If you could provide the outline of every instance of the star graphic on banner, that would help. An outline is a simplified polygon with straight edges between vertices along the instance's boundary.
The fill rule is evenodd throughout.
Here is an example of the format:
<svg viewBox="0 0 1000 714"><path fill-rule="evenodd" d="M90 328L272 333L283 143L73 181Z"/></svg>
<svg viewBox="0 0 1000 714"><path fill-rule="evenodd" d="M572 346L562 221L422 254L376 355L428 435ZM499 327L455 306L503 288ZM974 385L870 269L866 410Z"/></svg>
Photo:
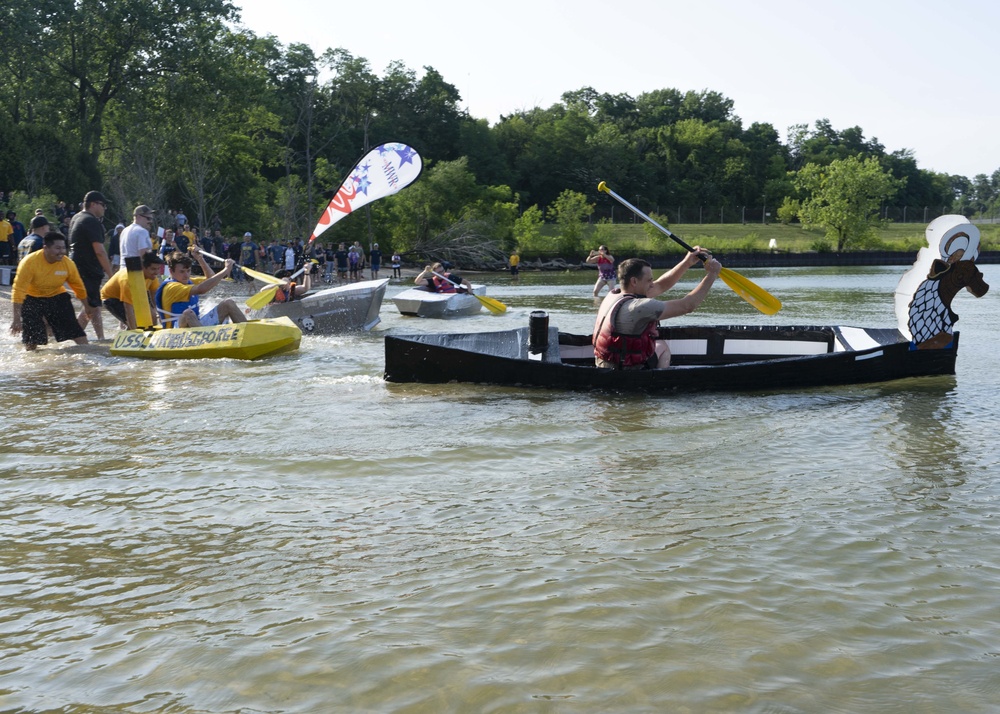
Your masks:
<svg viewBox="0 0 1000 714"><path fill-rule="evenodd" d="M361 177L357 184L358 186L358 192L367 194L367 188L371 185L371 181L367 178L367 173Z"/></svg>
<svg viewBox="0 0 1000 714"><path fill-rule="evenodd" d="M402 149L397 149L397 153L400 158L400 166L409 162L412 166L413 159L417 154L411 147L404 145L400 145Z"/></svg>

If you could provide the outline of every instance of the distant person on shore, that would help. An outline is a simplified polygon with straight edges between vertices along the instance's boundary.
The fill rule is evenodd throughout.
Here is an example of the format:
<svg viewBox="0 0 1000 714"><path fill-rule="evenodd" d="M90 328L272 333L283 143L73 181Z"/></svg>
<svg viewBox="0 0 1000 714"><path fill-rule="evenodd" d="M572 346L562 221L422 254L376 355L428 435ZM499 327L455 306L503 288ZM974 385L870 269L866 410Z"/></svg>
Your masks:
<svg viewBox="0 0 1000 714"><path fill-rule="evenodd" d="M512 282L516 283L519 282L519 270L520 258L519 254L516 250L509 258L509 266Z"/></svg>
<svg viewBox="0 0 1000 714"><path fill-rule="evenodd" d="M614 256L609 253L608 248L604 245L600 245L597 251L591 250L586 262L590 264L596 264L598 269L598 277L593 290L593 297L598 298L601 290L606 285L613 291L615 287L615 261Z"/></svg>
<svg viewBox="0 0 1000 714"><path fill-rule="evenodd" d="M655 280L648 262L635 258L624 260L618 267L618 277L621 288L612 290L604 299L599 309L593 334L596 366L615 369L665 368L669 366L671 355L666 342L658 339L658 324L660 320L676 317L692 312L701 304L721 271L721 263L697 246L683 260ZM674 286L690 267L699 262L699 254L707 256L705 275L696 287L683 298L664 302L654 299Z"/></svg>
<svg viewBox="0 0 1000 714"><path fill-rule="evenodd" d="M392 277L401 279L401 257L398 252L399 251L394 251L391 260L392 273Z"/></svg>
<svg viewBox="0 0 1000 714"><path fill-rule="evenodd" d="M43 248L28 255L20 262L12 288L12 321L10 329L11 334L21 334L22 342L27 350L32 351L48 342L47 327L51 329L56 341L74 340L78 344L87 344L87 337L75 314L70 295L65 288L67 282L77 298L86 303L88 293L76 265L67 256L67 242L64 235L54 231L46 234L43 240Z"/></svg>
<svg viewBox="0 0 1000 714"><path fill-rule="evenodd" d="M369 262L372 280L377 280L381 265L382 253L378 243L374 243L369 253Z"/></svg>

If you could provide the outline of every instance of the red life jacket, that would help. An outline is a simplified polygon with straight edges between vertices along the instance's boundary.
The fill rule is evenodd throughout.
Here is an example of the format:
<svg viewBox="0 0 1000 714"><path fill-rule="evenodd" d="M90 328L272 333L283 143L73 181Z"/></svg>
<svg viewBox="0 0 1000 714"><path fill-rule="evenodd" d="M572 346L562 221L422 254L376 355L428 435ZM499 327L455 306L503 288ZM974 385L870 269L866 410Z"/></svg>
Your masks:
<svg viewBox="0 0 1000 714"><path fill-rule="evenodd" d="M431 279L433 281L434 291L440 293L452 293L456 292L456 288L454 284L442 278L436 276L432 276Z"/></svg>
<svg viewBox="0 0 1000 714"><path fill-rule="evenodd" d="M280 303L289 302L295 298L295 283L291 282L287 291L279 287L276 291L272 302Z"/></svg>
<svg viewBox="0 0 1000 714"><path fill-rule="evenodd" d="M655 343L659 335L658 321L653 320L644 331L637 335L628 335L617 332L613 328L618 311L630 300L637 299L635 295L623 294L605 315L600 324L596 326L593 337L595 356L604 361L615 364L617 368L643 366L655 353Z"/></svg>

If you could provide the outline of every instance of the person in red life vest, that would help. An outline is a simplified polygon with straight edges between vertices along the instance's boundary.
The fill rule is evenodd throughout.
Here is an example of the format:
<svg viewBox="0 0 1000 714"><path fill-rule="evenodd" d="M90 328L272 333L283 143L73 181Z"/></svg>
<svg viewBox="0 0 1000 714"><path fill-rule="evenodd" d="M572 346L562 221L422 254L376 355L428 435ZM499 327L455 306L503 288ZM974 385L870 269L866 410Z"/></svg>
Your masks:
<svg viewBox="0 0 1000 714"><path fill-rule="evenodd" d="M311 271L308 267L303 273L301 285L296 284L292 279L292 275L291 271L282 269L274 273L274 277L283 280L275 292L272 302L280 303L289 302L295 299L299 299L311 290ZM311 267L317 264L307 261ZM265 291L270 288L266 286L261 291Z"/></svg>
<svg viewBox="0 0 1000 714"><path fill-rule="evenodd" d="M670 351L665 341L658 340L658 324L660 320L684 315L694 311L706 297L722 268L720 262L698 246L681 261L654 281L651 265L644 260L633 258L623 261L618 268L618 281L621 287L613 290L605 297L599 309L593 334L596 366L616 369L667 368L670 362ZM694 289L678 300L662 301L654 299L674 286L690 267L699 262L699 255L706 256L705 275Z"/></svg>
<svg viewBox="0 0 1000 714"><path fill-rule="evenodd" d="M473 294L471 283L454 273L447 272L450 268L450 264L446 267L444 263L438 262L431 265L425 266L424 270L414 279L416 285L425 287L432 292L446 293L463 292Z"/></svg>

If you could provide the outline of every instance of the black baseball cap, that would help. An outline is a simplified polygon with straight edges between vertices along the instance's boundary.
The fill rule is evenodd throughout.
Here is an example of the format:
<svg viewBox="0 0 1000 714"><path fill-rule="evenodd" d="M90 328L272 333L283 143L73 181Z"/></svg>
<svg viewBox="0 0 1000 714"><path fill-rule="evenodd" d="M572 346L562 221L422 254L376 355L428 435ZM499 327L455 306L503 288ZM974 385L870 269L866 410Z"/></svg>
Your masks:
<svg viewBox="0 0 1000 714"><path fill-rule="evenodd" d="M99 202L103 204L107 205L108 201L101 192L94 190L96 191L90 191L85 195L84 200L84 205L86 206L92 203Z"/></svg>
<svg viewBox="0 0 1000 714"><path fill-rule="evenodd" d="M35 229L40 228L44 226L51 225L47 219L44 215L37 215L32 218L30 222L30 228Z"/></svg>

